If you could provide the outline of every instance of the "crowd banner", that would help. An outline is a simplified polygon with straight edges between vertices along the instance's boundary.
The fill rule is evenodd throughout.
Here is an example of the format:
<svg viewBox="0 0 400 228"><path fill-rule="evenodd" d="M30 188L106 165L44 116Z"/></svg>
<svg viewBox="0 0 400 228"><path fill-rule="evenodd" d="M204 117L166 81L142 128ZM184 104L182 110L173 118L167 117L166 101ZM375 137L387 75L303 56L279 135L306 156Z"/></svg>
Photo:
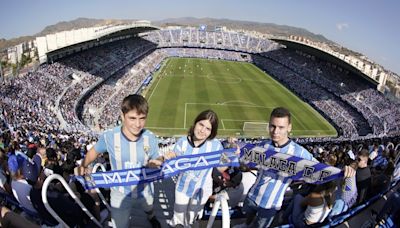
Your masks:
<svg viewBox="0 0 400 228"><path fill-rule="evenodd" d="M287 154L276 152L273 147L269 147L269 149L251 144L246 144L241 146L241 159L240 161L250 167L266 170L277 174L277 175L296 180L301 180L308 183L319 184L331 181L336 179L343 178L344 174L343 171L335 167L324 164L317 161L312 161Z"/></svg>
<svg viewBox="0 0 400 228"><path fill-rule="evenodd" d="M236 149L226 149L202 154L177 156L178 157L165 161L160 168L151 168L145 167L128 169L95 173L89 174L84 177L80 176L75 176L76 179L81 182L86 189L103 188L108 188L118 186L126 186L137 185L143 183L149 183L157 180L171 177L183 172L193 170L198 170L216 167L231 166L239 166L239 162L238 155L235 154Z"/></svg>

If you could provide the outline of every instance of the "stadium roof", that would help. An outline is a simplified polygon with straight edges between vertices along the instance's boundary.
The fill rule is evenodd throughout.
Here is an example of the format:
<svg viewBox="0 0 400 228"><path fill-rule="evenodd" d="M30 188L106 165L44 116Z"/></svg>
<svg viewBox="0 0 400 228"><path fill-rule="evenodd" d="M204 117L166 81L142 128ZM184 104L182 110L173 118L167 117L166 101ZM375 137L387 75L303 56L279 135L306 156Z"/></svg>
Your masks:
<svg viewBox="0 0 400 228"><path fill-rule="evenodd" d="M83 50L119 39L123 39L132 36L134 36L140 33L159 29L158 27L151 25L151 23L147 21L138 21L138 22L130 24L86 28L69 31L65 31L36 38L40 63L51 61L61 58L73 53L78 52Z"/></svg>
<svg viewBox="0 0 400 228"><path fill-rule="evenodd" d="M331 63L333 63L350 72L365 79L375 85L377 85L380 83L365 74L355 67L338 58L337 57L332 55L317 48L298 42L292 41L285 39L272 38L271 40L272 40L286 46L288 48L297 50L301 51L305 53L308 53L319 58Z"/></svg>

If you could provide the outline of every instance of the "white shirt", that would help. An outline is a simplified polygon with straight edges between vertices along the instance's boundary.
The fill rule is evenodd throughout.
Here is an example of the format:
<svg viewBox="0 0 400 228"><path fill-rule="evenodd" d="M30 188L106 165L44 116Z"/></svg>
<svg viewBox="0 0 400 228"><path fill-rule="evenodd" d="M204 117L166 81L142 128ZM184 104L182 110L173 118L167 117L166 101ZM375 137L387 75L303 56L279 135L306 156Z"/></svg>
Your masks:
<svg viewBox="0 0 400 228"><path fill-rule="evenodd" d="M11 184L12 190L14 196L20 204L20 206L24 207L24 208L29 210L29 211L37 213L36 209L34 208L30 199L30 192L32 188L32 186L28 184L26 180L25 179L21 179L19 180L12 180Z"/></svg>

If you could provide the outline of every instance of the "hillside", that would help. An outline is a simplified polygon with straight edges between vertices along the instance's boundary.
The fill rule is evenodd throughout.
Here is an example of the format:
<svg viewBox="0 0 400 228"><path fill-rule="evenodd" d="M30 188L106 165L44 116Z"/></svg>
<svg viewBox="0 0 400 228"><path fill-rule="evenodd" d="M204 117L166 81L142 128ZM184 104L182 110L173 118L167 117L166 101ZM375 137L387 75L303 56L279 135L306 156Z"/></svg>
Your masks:
<svg viewBox="0 0 400 228"><path fill-rule="evenodd" d="M297 35L307 37L314 40L325 42L332 42L321 35L312 33L305 29L282 25L279 25L271 23L262 23L246 21L241 21L226 19L200 18L187 17L183 18L166 19L159 21L154 21L153 24L161 27L170 25L193 26L197 26L201 24L205 24L211 26L225 26L231 29L241 29L250 30L277 35ZM109 19L78 18L71 21L63 21L46 27L40 32L31 36L27 36L11 39L10 40L0 39L0 49L14 45L32 39L37 36L43 36L49 34L67 30L79 29L80 28L116 24L127 23L137 21L133 19L129 20Z"/></svg>
<svg viewBox="0 0 400 228"><path fill-rule="evenodd" d="M36 34L29 36L24 36L7 40L5 39L0 39L0 50L16 45L20 43L28 41L33 39L38 36L45 36L45 35L63 31L76 29L88 27L98 26L114 24L128 23L136 20L126 20L104 19L98 19L82 18L78 18L71 21L63 21L53 25L46 26L43 30Z"/></svg>
<svg viewBox="0 0 400 228"><path fill-rule="evenodd" d="M81 18L77 18L77 19L70 21L63 21L53 25L50 25L46 27L39 33L34 36L41 36L49 34L58 32L63 31L78 29L88 27L101 26L114 24L118 24L129 23L137 20L129 20L107 19L99 19Z"/></svg>

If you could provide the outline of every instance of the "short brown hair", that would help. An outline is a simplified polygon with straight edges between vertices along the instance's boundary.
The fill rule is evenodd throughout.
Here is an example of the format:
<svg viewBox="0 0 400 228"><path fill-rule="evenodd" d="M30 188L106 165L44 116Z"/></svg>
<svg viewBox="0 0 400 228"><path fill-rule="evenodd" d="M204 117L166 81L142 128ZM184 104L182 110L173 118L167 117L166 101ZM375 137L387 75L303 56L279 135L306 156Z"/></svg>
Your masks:
<svg viewBox="0 0 400 228"><path fill-rule="evenodd" d="M125 114L132 110L136 110L138 114L143 114L147 115L149 109L148 104L146 100L143 96L136 94L132 94L134 95L130 95L124 98L122 102L121 109L122 113Z"/></svg>
<svg viewBox="0 0 400 228"><path fill-rule="evenodd" d="M327 157L326 161L327 163L328 164L332 166L336 166L337 160L338 160L337 156L333 154L329 154Z"/></svg>
<svg viewBox="0 0 400 228"><path fill-rule="evenodd" d="M278 107L274 109L273 108L273 112L272 110L270 117L270 121L273 117L281 118L286 117L288 117L288 121L290 125L291 121L291 114L289 110L283 107Z"/></svg>
<svg viewBox="0 0 400 228"><path fill-rule="evenodd" d="M362 149L358 154L358 156L370 157L369 156L369 151L366 149Z"/></svg>
<svg viewBox="0 0 400 228"><path fill-rule="evenodd" d="M206 110L202 112L196 117L196 118L193 124L189 130L188 136L189 135L193 140L194 134L194 128L197 123L198 122L204 120L209 120L211 124L212 127L210 136L206 139L212 139L216 137L218 129L218 122L219 122L217 114L214 111L210 110Z"/></svg>

